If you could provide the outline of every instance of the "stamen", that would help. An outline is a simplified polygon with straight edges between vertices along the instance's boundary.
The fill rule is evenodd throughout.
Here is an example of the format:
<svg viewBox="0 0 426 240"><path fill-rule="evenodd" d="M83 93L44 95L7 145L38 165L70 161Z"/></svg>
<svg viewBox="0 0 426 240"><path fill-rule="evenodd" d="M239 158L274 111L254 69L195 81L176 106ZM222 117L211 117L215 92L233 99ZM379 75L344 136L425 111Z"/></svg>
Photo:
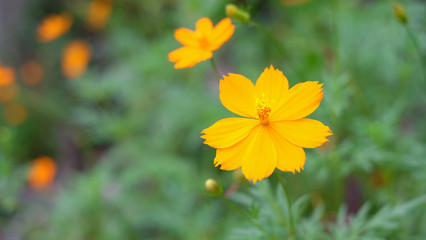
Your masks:
<svg viewBox="0 0 426 240"><path fill-rule="evenodd" d="M257 110L257 111L261 125L266 126L269 124L269 115L271 111L271 107L269 103L269 100L262 96L262 98L256 98L256 102L255 102Z"/></svg>

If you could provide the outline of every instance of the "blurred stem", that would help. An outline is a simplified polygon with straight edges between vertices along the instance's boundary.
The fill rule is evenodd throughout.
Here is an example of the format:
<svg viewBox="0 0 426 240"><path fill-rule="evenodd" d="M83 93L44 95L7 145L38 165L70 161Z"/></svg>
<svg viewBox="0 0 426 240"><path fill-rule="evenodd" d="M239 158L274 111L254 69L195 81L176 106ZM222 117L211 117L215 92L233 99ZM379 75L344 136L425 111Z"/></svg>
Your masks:
<svg viewBox="0 0 426 240"><path fill-rule="evenodd" d="M290 239L293 239L293 236L295 232L295 225L294 221L291 207L291 203L288 197L288 195L283 177L281 172L279 172L278 177L279 182L282 188L286 199L289 217L289 224L288 222L289 227L288 228Z"/></svg>
<svg viewBox="0 0 426 240"><path fill-rule="evenodd" d="M278 240L282 239L280 237L276 235L269 232L265 229L256 221L255 221L250 217L246 214L240 210L229 200L222 195L221 197L228 206L240 216L255 227L257 228L272 239Z"/></svg>
<svg viewBox="0 0 426 240"><path fill-rule="evenodd" d="M250 20L249 23L250 24L255 27L264 34L265 34L266 37L273 42L277 49L284 59L287 59L287 54L286 56L285 51L282 45L277 41L275 37L274 37L264 28L259 24L256 22L252 20Z"/></svg>
<svg viewBox="0 0 426 240"><path fill-rule="evenodd" d="M333 35L334 55L334 61L333 76L335 80L337 77L337 75L340 70L340 66L339 49L340 45L339 41L338 30L337 20L338 16L338 0L331 0L330 4L331 6L332 27Z"/></svg>
<svg viewBox="0 0 426 240"><path fill-rule="evenodd" d="M426 83L426 76L424 60L421 52L420 49L418 41L415 35L406 22L405 24L403 24L408 34L408 35L412 42L416 52L418 56L420 65L424 80Z"/></svg>
<svg viewBox="0 0 426 240"><path fill-rule="evenodd" d="M300 81L301 83L302 75L298 72L296 71L290 66L288 58L288 55L286 55L286 52L284 48L280 42L268 31L262 26L256 22L252 20L251 19L248 23L256 28L261 32L271 41L272 41L279 53L287 63L287 65L286 63L288 69L297 75L299 83Z"/></svg>
<svg viewBox="0 0 426 240"><path fill-rule="evenodd" d="M217 66L215 62L213 57L212 56L211 61L212 67L217 79L220 81L220 77Z"/></svg>
<svg viewBox="0 0 426 240"><path fill-rule="evenodd" d="M286 230L289 235L289 239L293 239L290 226L282 212L279 205L275 199L269 188L267 189L263 186L265 185L261 185L268 199L274 210L278 215L280 219L283 226ZM286 198L287 200L287 195Z"/></svg>

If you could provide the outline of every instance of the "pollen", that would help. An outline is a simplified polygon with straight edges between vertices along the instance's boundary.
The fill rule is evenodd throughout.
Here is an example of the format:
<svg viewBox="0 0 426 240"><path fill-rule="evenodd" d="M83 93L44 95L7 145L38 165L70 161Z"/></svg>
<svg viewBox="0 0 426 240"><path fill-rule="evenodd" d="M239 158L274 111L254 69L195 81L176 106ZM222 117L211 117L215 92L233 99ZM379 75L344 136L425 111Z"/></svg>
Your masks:
<svg viewBox="0 0 426 240"><path fill-rule="evenodd" d="M256 100L255 102L257 111L261 125L266 126L269 124L269 115L271 111L270 101L263 96L260 98L256 98Z"/></svg>

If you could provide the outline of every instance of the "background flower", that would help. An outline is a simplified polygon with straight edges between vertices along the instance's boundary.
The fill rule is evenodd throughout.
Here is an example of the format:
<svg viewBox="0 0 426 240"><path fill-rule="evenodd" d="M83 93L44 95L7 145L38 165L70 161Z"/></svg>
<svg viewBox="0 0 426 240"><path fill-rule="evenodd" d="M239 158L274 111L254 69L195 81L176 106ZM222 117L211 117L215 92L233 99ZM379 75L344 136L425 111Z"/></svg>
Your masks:
<svg viewBox="0 0 426 240"><path fill-rule="evenodd" d="M235 27L231 22L230 18L226 18L221 21L214 27L210 19L208 18L202 18L196 22L196 30L194 31L184 28L180 28L175 31L175 39L185 46L173 51L168 55L169 61L177 63L173 66L177 69L191 67L202 61L209 59L213 57L213 52L221 47L221 45L230 39L233 34Z"/></svg>

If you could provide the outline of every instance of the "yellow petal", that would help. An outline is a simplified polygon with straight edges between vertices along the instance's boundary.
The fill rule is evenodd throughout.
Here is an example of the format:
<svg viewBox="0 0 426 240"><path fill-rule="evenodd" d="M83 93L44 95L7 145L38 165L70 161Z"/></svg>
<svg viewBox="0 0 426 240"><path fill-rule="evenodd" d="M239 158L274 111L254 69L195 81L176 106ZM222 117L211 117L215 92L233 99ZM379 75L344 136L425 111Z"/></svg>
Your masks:
<svg viewBox="0 0 426 240"><path fill-rule="evenodd" d="M201 34L205 36L206 36L210 35L213 29L213 25L210 19L206 17L199 19L196 24L196 32Z"/></svg>
<svg viewBox="0 0 426 240"><path fill-rule="evenodd" d="M306 82L297 84L289 90L285 98L274 113L271 113L270 119L274 121L287 120L293 120L305 117L313 112L319 105L323 96L322 85L317 82L308 81Z"/></svg>
<svg viewBox="0 0 426 240"><path fill-rule="evenodd" d="M210 36L208 38L212 46L209 49L213 51L219 49L221 45L230 39L234 32L235 28L235 26L231 23L231 19L230 18L226 18L221 21L214 27L212 32Z"/></svg>
<svg viewBox="0 0 426 240"><path fill-rule="evenodd" d="M271 122L271 127L278 131L282 136L295 145L306 148L314 148L319 146L328 141L325 137L333 134L330 129L319 121L306 118L291 121L287 121Z"/></svg>
<svg viewBox="0 0 426 240"><path fill-rule="evenodd" d="M270 135L269 127L259 125L248 135L248 141L245 152L243 156L242 171L245 176L250 182L252 179L254 184L256 181L260 181L264 178L270 176L273 172L277 165L277 151L275 145L271 136Z"/></svg>
<svg viewBox="0 0 426 240"><path fill-rule="evenodd" d="M264 72L261 74L256 83L256 88L258 92L259 96L264 97L269 100L272 110L273 111L283 99L287 93L288 89L288 80L280 70L276 69L271 65L269 69L265 68Z"/></svg>
<svg viewBox="0 0 426 240"><path fill-rule="evenodd" d="M216 156L214 160L215 166L221 165L220 169L225 170L234 170L240 168L242 165L243 160L243 156L245 152L247 149L248 143L252 140L253 136L248 136L236 144L230 147L226 148L218 148L216 151Z"/></svg>
<svg viewBox="0 0 426 240"><path fill-rule="evenodd" d="M194 31L184 28L178 28L180 29L176 29L175 33L174 37L175 35L176 40L180 42L182 44L189 47L198 47L199 45L198 38L197 40L197 35Z"/></svg>
<svg viewBox="0 0 426 240"><path fill-rule="evenodd" d="M303 148L294 145L288 141L271 125L270 129L270 133L276 147L276 150L278 154L277 168L282 171L289 171L294 173L296 169L300 173L300 168L304 169L303 168L305 161L305 154Z"/></svg>
<svg viewBox="0 0 426 240"><path fill-rule="evenodd" d="M250 132L258 123L258 121L253 119L239 118L227 118L218 121L210 127L201 131L206 135L200 137L206 139L203 143L212 147L217 148L226 148L231 146L235 144L240 141L247 136Z"/></svg>
<svg viewBox="0 0 426 240"><path fill-rule="evenodd" d="M255 99L257 95L256 90L253 84L250 80L239 74L234 74L230 73L229 76L224 76L224 80L221 80L219 85L220 93L220 99L223 105L229 110L239 115L252 118L256 118L257 116L255 105Z"/></svg>
<svg viewBox="0 0 426 240"><path fill-rule="evenodd" d="M197 48L186 47L182 47L173 51L168 55L169 61L177 63L173 66L177 69L186 68L192 67L193 66L200 62L211 58L212 56L212 52Z"/></svg>

